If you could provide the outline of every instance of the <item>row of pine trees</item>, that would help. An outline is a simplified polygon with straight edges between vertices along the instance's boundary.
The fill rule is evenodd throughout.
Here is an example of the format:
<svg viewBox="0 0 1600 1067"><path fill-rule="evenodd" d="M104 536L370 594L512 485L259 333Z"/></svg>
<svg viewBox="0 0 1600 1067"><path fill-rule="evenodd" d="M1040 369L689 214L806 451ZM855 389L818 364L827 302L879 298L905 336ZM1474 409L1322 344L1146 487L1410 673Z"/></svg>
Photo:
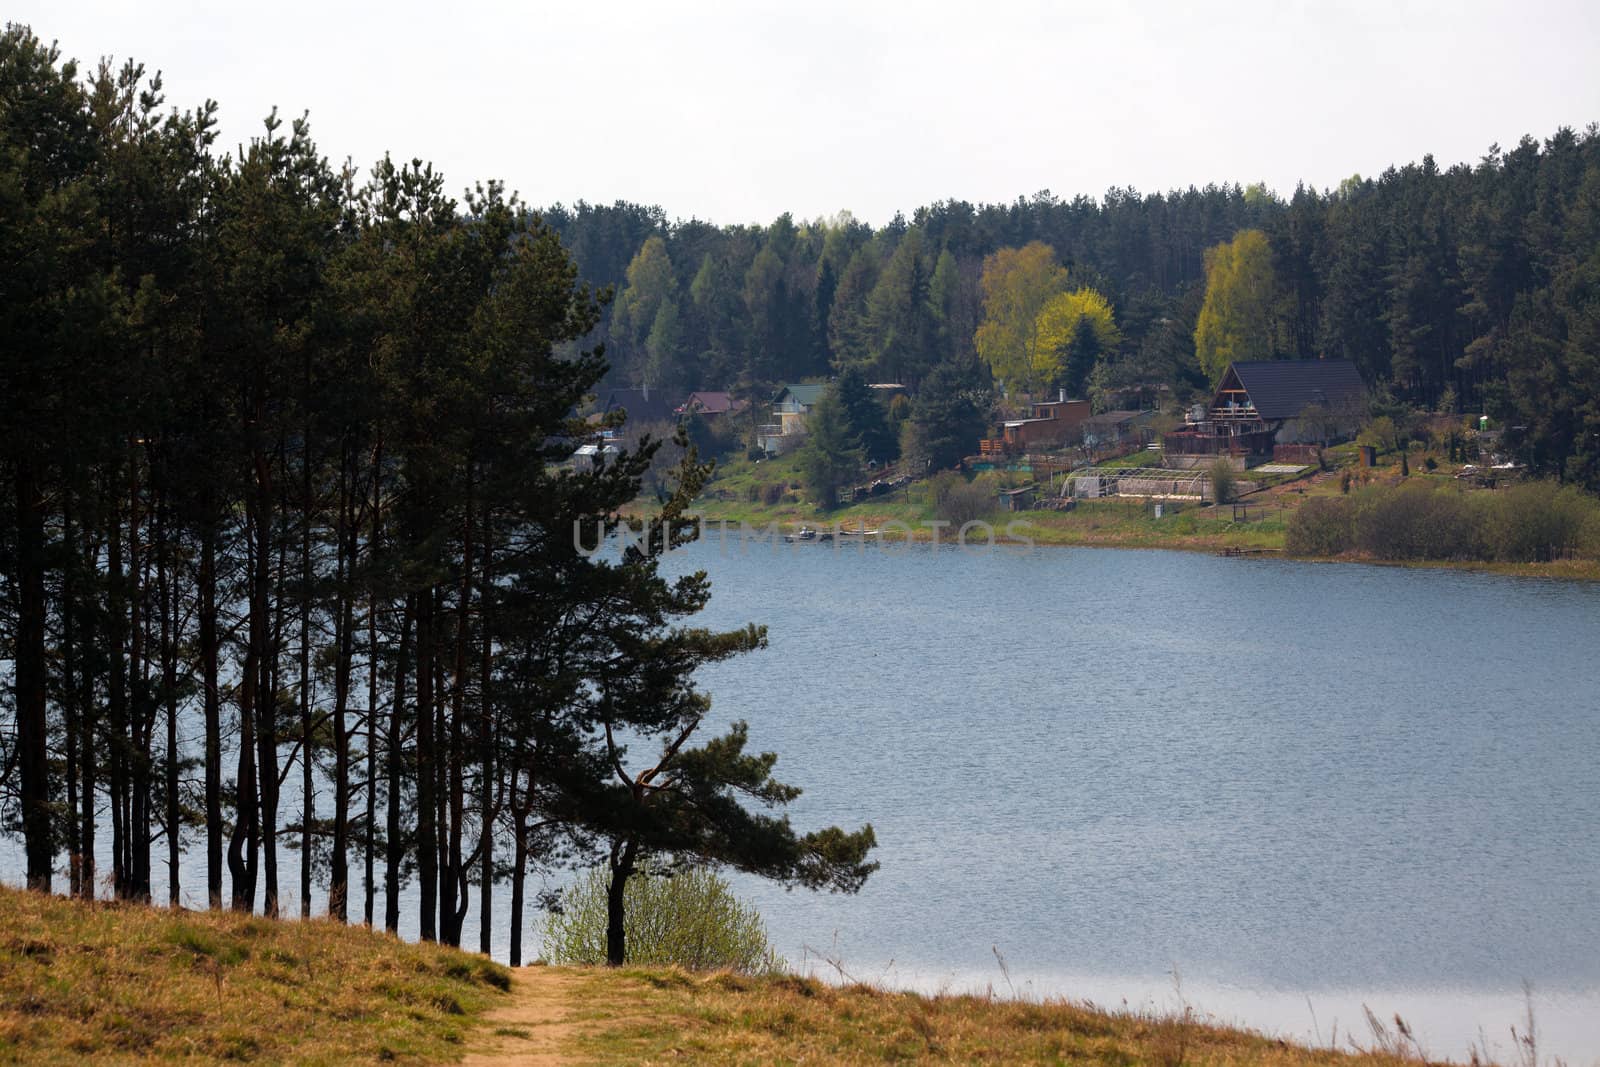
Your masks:
<svg viewBox="0 0 1600 1067"><path fill-rule="evenodd" d="M564 862L610 864L614 961L622 960L621 890L633 873L678 863L725 863L794 884L854 890L870 871L871 829L799 835L772 813L797 793L772 779L773 756L746 753L743 724L708 742L697 737L710 701L692 682L697 666L762 646L757 626L721 634L684 625L710 596L703 574L668 577L661 560L695 535L683 512L709 472L690 451L646 525L623 517L658 446L649 440L606 467L574 472L563 463L592 429L577 419L608 368L588 338L604 312L553 230L491 183L455 202L429 165L381 160L361 183L320 156L305 121L268 120L263 134L231 155L213 149L214 106L173 111L135 63L81 73L25 28L0 35L0 441L0 650L5 821L23 837L29 886L89 895L148 900L161 863L171 904L181 901L185 850L203 851L209 906L280 913L282 854L298 849L301 915L323 888L329 915L399 928L402 887L417 882L420 936L457 945L474 906L485 952L494 930L494 885L510 881L511 960L519 962L529 870Z"/></svg>

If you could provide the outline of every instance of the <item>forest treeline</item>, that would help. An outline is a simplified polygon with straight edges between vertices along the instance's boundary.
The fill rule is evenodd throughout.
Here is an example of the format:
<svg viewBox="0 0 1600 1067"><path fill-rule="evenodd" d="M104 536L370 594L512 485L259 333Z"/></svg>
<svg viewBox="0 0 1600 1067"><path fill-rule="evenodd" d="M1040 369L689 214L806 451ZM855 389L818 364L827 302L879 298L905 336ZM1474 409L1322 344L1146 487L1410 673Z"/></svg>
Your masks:
<svg viewBox="0 0 1600 1067"><path fill-rule="evenodd" d="M600 326L616 385L742 390L760 405L777 382L826 377L853 366L874 382L900 382L918 393L935 368L947 365L946 379L967 380L973 364L1008 377L978 357L986 314L986 277L1037 243L1047 247L1063 277L1056 290L1104 295L1114 314L1115 331L1098 330L1088 358L1049 379L1010 375L1016 387L1080 389L1107 406L1178 401L1205 390L1231 359L1344 357L1355 362L1377 397L1392 407L1489 414L1518 455L1542 472L1600 489L1600 132L1593 126L1488 151L1477 164L1440 169L1430 157L1322 192L1301 186L1285 199L1259 186L1217 185L1153 194L1114 188L1102 198L1062 199L1045 192L1007 204L934 203L875 230L847 214L805 222L785 214L767 226L718 226L694 219L671 221L660 208L626 203L557 205L542 213L573 253L583 278L619 293Z"/></svg>
<svg viewBox="0 0 1600 1067"><path fill-rule="evenodd" d="M416 882L420 936L458 945L469 908L477 907L484 952L495 929L492 886L509 880L512 962L520 960L527 876L562 863L609 867L612 961L622 961L622 891L633 873L673 864L726 864L795 885L853 891L870 872L871 828L796 833L778 811L799 792L773 778L775 756L748 751L745 725L703 738L710 698L694 685L695 668L763 645L760 627L716 633L689 624L710 594L704 574L665 575L662 555L695 536L684 511L710 469L688 449L645 525L623 517L660 445L647 439L598 470L573 471L563 462L595 429L578 419L607 369L591 337L605 310L552 229L492 183L455 202L429 165L381 159L362 182L320 156L306 122L268 119L264 133L234 154L213 151L214 105L175 111L135 63L81 73L24 27L0 35L0 353L0 783L5 829L23 838L29 886L84 894L148 900L161 862L171 903L186 889L214 906L279 913L282 850L298 849L301 915L322 885L330 915L398 928L403 886ZM205 854L204 886L184 883L183 849Z"/></svg>

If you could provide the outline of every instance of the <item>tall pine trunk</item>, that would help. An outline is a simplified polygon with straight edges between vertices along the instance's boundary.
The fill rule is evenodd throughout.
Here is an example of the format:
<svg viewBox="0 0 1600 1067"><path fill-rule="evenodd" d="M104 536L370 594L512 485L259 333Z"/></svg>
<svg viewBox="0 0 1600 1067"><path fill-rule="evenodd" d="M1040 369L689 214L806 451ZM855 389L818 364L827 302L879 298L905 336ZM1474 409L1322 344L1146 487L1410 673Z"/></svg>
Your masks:
<svg viewBox="0 0 1600 1067"><path fill-rule="evenodd" d="M512 967L520 966L522 960L523 914L525 906L525 885L528 854L528 828L526 811L518 805L514 795L510 799L514 820L513 868L512 875L512 897L510 905L510 930L509 963ZM513 777L512 789L514 794L515 785Z"/></svg>
<svg viewBox="0 0 1600 1067"><path fill-rule="evenodd" d="M248 610L246 656L238 690L240 727L235 828L227 850L232 887L232 905L235 910L250 911L254 905L259 843L259 800L257 788L257 701L263 697L261 660L267 643L266 576L269 568L266 553L266 536L262 529L265 520L257 492L248 493L247 514L248 571L247 592Z"/></svg>
<svg viewBox="0 0 1600 1067"><path fill-rule="evenodd" d="M464 916L468 907L467 874L463 862L463 826L465 811L464 765L465 761L464 724L466 716L471 626L471 598L475 563L473 479L473 465L469 459L466 465L466 489L463 510L463 539L461 575L458 583L450 713L443 717L448 741L448 828L447 845L441 872L441 912L445 943L459 947Z"/></svg>
<svg viewBox="0 0 1600 1067"><path fill-rule="evenodd" d="M330 917L342 922L348 921L349 876L348 871L348 809L350 801L350 763L347 719L354 645L354 625L351 574L355 544L354 517L349 491L350 451L347 444L341 457L338 507L336 581L336 640L334 731L335 761L335 791L329 910Z"/></svg>
<svg viewBox="0 0 1600 1067"><path fill-rule="evenodd" d="M212 910L222 908L222 874L223 860L221 794L221 758L218 617L216 594L216 555L218 532L211 491L207 489L202 497L201 556L199 582L199 633L203 694L207 879L207 899Z"/></svg>
<svg viewBox="0 0 1600 1067"><path fill-rule="evenodd" d="M309 917L311 910L311 865L313 827L316 817L314 786L313 735L311 706L310 653L312 563L311 540L312 516L312 482L310 448L310 428L308 422L304 428L305 449L302 459L300 606L299 678L297 691L301 734L300 757L302 776L301 786L302 796L300 886L300 916Z"/></svg>
<svg viewBox="0 0 1600 1067"><path fill-rule="evenodd" d="M147 902L151 895L151 839L149 813L151 754L150 734L153 726L154 703L150 680L150 613L144 601L150 588L149 573L150 559L143 542L141 501L143 493L138 475L139 465L138 454L130 449L128 541L130 592L130 665L133 681L133 697L128 728L129 745L127 801L124 838L127 854L127 898Z"/></svg>
<svg viewBox="0 0 1600 1067"><path fill-rule="evenodd" d="M434 591L431 587L422 590L418 597L416 651L416 674L417 684L416 707L417 845L420 885L419 922L421 939L431 941L437 940L438 866L439 856L436 798L437 787L436 744L436 719L434 695Z"/></svg>
<svg viewBox="0 0 1600 1067"><path fill-rule="evenodd" d="M270 457L262 455L257 466L263 521L257 532L259 544L257 595L261 598L262 644L258 661L259 685L256 706L257 777L260 809L260 835L263 887L263 915L275 918L279 916L279 891L277 853L277 823L280 779L277 761L277 697L280 690L280 658L282 647L284 596L283 584L286 565L286 538L277 537L277 567L272 567L273 543L277 518ZM281 466L283 442L280 436L277 451Z"/></svg>
<svg viewBox="0 0 1600 1067"><path fill-rule="evenodd" d="M485 956L491 953L494 870L494 837L496 814L494 801L495 765L493 746L495 717L491 694L492 654L492 542L490 534L490 506L486 494L482 525L483 558L479 580L480 647L479 678L479 718L478 757L479 765L480 852L479 949Z"/></svg>
<svg viewBox="0 0 1600 1067"><path fill-rule="evenodd" d="M381 442L374 447L372 474L372 527L367 552L368 609L367 614L368 663L367 669L365 835L364 924L370 928L375 923L375 857L377 774L378 685L379 646L378 641L378 598L374 589L373 567L379 542L381 527Z"/></svg>
<svg viewBox="0 0 1600 1067"><path fill-rule="evenodd" d="M67 796L65 837L69 856L69 894L75 898L82 894L82 857L78 832L79 740L79 719L81 712L78 680L81 654L77 638L76 616L77 585L76 578L77 564L71 500L72 494L70 488L62 492L62 542L65 550L61 593L63 738L65 745L65 774Z"/></svg>
<svg viewBox="0 0 1600 1067"><path fill-rule="evenodd" d="M80 890L85 900L94 900L97 891L96 848L96 731L99 705L95 697L95 674L92 657L86 651L79 677L79 738L81 785L79 796L81 811L79 819ZM82 567L86 576L98 574L95 562L98 557L97 538L90 533L81 556L73 545L68 545L75 565ZM95 647L97 613L84 610L82 645L88 651Z"/></svg>
<svg viewBox="0 0 1600 1067"><path fill-rule="evenodd" d="M614 967L623 965L626 961L625 926L625 890L627 882L633 874L636 857L636 844L631 838L619 844L613 844L611 852L611 878L608 885L607 904L607 964Z"/></svg>
<svg viewBox="0 0 1600 1067"><path fill-rule="evenodd" d="M18 761L28 888L43 892L51 891L54 852L48 778L45 590L44 515L32 457L25 449L13 472L17 528L18 617L16 630L15 675Z"/></svg>
<svg viewBox="0 0 1600 1067"><path fill-rule="evenodd" d="M401 829L402 782L404 769L404 733L407 680L410 672L410 644L414 612L414 597L408 595L403 607L386 748L387 795L386 816L386 850L385 929L392 933L398 930L402 862L405 844Z"/></svg>
<svg viewBox="0 0 1600 1067"><path fill-rule="evenodd" d="M179 778L177 665L178 625L176 578L168 532L161 540L158 569L161 609L160 643L161 651L162 691L166 723L165 808L163 819L166 825L169 906L178 908L180 895L180 831Z"/></svg>
<svg viewBox="0 0 1600 1067"><path fill-rule="evenodd" d="M107 521L108 649L107 727L109 731L107 757L109 806L112 819L112 892L117 899L125 899L129 894L125 812L127 751L129 747L125 629L127 620L124 599L123 547L120 510L109 485L116 483L113 475L105 491Z"/></svg>

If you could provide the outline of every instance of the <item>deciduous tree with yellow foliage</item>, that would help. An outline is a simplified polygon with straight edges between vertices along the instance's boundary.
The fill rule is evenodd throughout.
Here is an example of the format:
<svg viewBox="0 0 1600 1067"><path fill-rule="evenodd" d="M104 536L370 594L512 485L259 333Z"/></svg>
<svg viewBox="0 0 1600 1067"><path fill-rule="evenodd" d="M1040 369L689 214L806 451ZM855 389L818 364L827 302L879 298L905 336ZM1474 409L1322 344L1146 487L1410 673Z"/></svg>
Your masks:
<svg viewBox="0 0 1600 1067"><path fill-rule="evenodd" d="M1040 311L1037 327L1039 342L1035 371L1040 382L1061 384L1072 396L1081 396L1085 384L1097 361L1117 347L1121 338L1110 303L1101 293L1085 286L1053 296Z"/></svg>
<svg viewBox="0 0 1600 1067"><path fill-rule="evenodd" d="M1040 383L1039 366L1046 361L1040 338L1040 315L1048 301L1067 290L1067 271L1058 262L1054 248L1036 240L1019 249L1006 247L985 258L981 282L983 294L984 319L973 338L977 353L1008 391L1025 390L1032 393Z"/></svg>
<svg viewBox="0 0 1600 1067"><path fill-rule="evenodd" d="M1214 246L1205 253L1206 292L1195 330L1196 354L1201 366L1214 383L1219 381L1231 361L1271 358L1275 355L1275 284L1271 250L1265 232L1252 229L1238 232L1231 242Z"/></svg>

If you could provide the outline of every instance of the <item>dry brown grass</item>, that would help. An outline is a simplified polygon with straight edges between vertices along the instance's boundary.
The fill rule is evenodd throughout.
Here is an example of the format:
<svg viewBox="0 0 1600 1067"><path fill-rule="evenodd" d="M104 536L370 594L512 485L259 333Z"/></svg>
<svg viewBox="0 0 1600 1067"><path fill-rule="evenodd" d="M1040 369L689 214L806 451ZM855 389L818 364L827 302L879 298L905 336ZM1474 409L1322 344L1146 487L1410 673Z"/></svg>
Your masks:
<svg viewBox="0 0 1600 1067"><path fill-rule="evenodd" d="M0 1062L39 1064L115 1063L151 1059L323 1064L386 1061L433 1062L458 1059L473 1016L498 999L510 980L506 970L481 958L434 946L407 945L387 936L324 921L278 922L256 917L84 903L0 887Z"/></svg>
<svg viewBox="0 0 1600 1067"><path fill-rule="evenodd" d="M793 976L754 978L722 973L695 976L675 969L624 969L614 972L565 968L580 977L585 1020L569 1040L574 1062L604 1064L694 1063L698 1064L1059 1063L1292 1065L1337 1064L1416 1065L1422 1060L1405 1054L1351 1054L1290 1044L1241 1030L1208 1025L1187 1014L1106 1013L1086 1005L966 996L928 996L887 991L865 985L841 987Z"/></svg>
<svg viewBox="0 0 1600 1067"><path fill-rule="evenodd" d="M892 992L866 985L837 986L793 976L755 978L722 973L692 974L672 968L537 968L521 972L512 997L504 996L510 972L479 957L325 922L275 922L256 917L82 903L0 888L0 1063L65 1064L178 1059L275 1063L450 1062L473 1050L487 1063L877 1064L890 1062L1306 1065L1356 1063L1376 1066L1421 1063L1415 1043L1374 1031L1376 1053L1358 1056L1294 1045L1241 1030L1208 1025L1189 1015L1104 1012L1084 1004Z"/></svg>

